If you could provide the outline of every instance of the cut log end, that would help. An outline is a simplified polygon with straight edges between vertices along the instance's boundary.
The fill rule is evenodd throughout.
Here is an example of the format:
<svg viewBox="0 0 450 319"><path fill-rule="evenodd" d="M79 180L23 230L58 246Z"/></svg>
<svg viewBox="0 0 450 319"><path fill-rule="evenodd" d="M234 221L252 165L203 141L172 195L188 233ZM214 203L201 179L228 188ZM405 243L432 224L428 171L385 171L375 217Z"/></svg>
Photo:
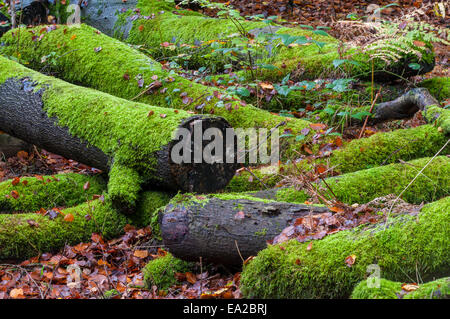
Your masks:
<svg viewBox="0 0 450 319"><path fill-rule="evenodd" d="M170 165L170 174L178 188L186 192L205 193L215 192L224 188L233 177L238 167L235 148L236 143L235 134L228 122L222 118L216 117L193 116L187 119L180 127L190 134L184 142L182 138L174 140L169 147ZM175 144L187 142L188 147L181 150ZM187 155L181 163L173 156L181 156ZM210 141L207 136L209 131L214 135ZM217 156L215 161L209 155ZM228 145L227 141L233 141L232 145ZM213 147L210 143L214 143L217 147ZM227 140L227 134L231 135ZM227 153L230 160L227 161ZM187 150L189 154L184 154Z"/></svg>

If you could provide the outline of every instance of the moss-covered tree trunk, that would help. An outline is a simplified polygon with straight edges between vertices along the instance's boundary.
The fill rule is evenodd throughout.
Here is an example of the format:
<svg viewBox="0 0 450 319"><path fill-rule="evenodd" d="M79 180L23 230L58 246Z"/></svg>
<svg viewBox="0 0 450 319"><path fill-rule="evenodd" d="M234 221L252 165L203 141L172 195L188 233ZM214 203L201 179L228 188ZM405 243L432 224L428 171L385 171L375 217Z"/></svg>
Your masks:
<svg viewBox="0 0 450 319"><path fill-rule="evenodd" d="M132 210L136 203L138 193L142 185L161 186L169 189L200 192L211 192L224 188L235 173L236 163L216 162L209 164L205 161L196 164L193 159L180 163L174 162L171 155L172 147L184 137L177 136L182 128L192 133L189 137L193 144L195 136L194 131L201 132L200 141L194 147L199 147L202 153L207 142L203 140L203 132L210 128L219 130L224 138L227 133L234 134L227 122L222 118L211 116L193 116L186 112L149 106L124 100L96 91L69 84L62 81L41 75L5 58L0 57L0 129L12 135L64 156L109 172L108 190L112 200L123 210ZM223 142L223 154L227 154L226 146Z"/></svg>

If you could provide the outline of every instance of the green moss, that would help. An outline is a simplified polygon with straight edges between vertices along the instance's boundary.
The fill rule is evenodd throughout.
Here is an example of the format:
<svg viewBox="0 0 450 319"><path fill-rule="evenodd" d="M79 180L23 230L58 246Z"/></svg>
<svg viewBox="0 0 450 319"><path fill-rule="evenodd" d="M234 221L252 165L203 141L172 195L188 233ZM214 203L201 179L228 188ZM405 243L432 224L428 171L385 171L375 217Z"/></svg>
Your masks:
<svg viewBox="0 0 450 319"><path fill-rule="evenodd" d="M444 134L440 133L436 128L431 125L424 125L419 127L408 129L401 129L390 132L377 133L367 138L353 140L340 149L333 152L331 159L331 166L338 165L337 170L342 173L355 171L361 169L374 167L400 160L407 161L415 158L419 158L434 155L445 143L447 139ZM447 153L444 150L443 154Z"/></svg>
<svg viewBox="0 0 450 319"><path fill-rule="evenodd" d="M132 212L134 208L137 204L138 196L141 186L142 180L137 171L119 163L114 163L109 173L108 190L108 194L114 206L124 212Z"/></svg>
<svg viewBox="0 0 450 319"><path fill-rule="evenodd" d="M156 213L158 209L168 204L173 195L166 192L161 192L154 191L150 192L145 192L140 194L137 203L137 213L128 217L132 220L132 224L139 227L145 227L151 225L153 234L154 236L158 236L159 234L158 214Z"/></svg>
<svg viewBox="0 0 450 319"><path fill-rule="evenodd" d="M307 249L309 243L300 243L294 240L281 244L270 246L258 254L256 258L245 266L241 276L241 290L245 298L344 298L349 297L354 286L366 277L369 265L376 264L381 268L381 275L388 280L405 281L419 273L424 281L449 272L448 261L450 257L449 232L447 225L450 221L450 196L439 201L426 205L418 216L402 215L390 219L388 227L383 224L365 226L331 235L312 243L311 249ZM357 258L351 268L345 263L346 258L353 255Z"/></svg>
<svg viewBox="0 0 450 319"><path fill-rule="evenodd" d="M307 193L305 191L301 190L297 190L294 188L280 188L276 193L276 200L279 201L283 201L295 203L304 203L309 197Z"/></svg>
<svg viewBox="0 0 450 319"><path fill-rule="evenodd" d="M22 177L17 185L13 185L13 180L8 180L0 183L0 213L11 212L32 212L37 211L42 208L47 209L55 207L70 207L81 203L89 199L92 199L92 195L100 194L105 190L106 186L104 180L99 176L90 176L72 173L67 174L59 174L51 176L42 176L42 180L35 177ZM82 186L89 182L90 186L86 191ZM17 192L19 197L17 199L12 196L12 192Z"/></svg>
<svg viewBox="0 0 450 319"><path fill-rule="evenodd" d="M432 158L423 158L404 163L394 164L368 169L346 174L333 178L328 178L327 183L339 200L348 203L365 203L377 197L392 194L400 194L419 172L428 162ZM428 202L433 201L450 194L450 159L445 156L438 156L431 163L407 190L403 193L402 198L407 202L419 204L422 202Z"/></svg>
<svg viewBox="0 0 450 319"><path fill-rule="evenodd" d="M109 200L103 201L97 200L61 210L64 215L73 214L74 221L65 221L63 216L59 215L54 219L35 213L13 214L0 214L0 259L17 258L24 259L46 252L53 252L63 248L65 244L73 245L83 241L88 241L93 232L102 233L105 238L110 239L123 233L123 229L126 224L132 224L139 227L149 226L155 210L169 202L169 195L161 192L143 192L140 196L139 204L134 215L130 217L120 214L114 209ZM40 206L46 199L42 199Z"/></svg>
<svg viewBox="0 0 450 319"><path fill-rule="evenodd" d="M165 256L157 258L151 261L147 264L143 270L145 284L150 290L153 285L155 285L161 290L165 290L174 285L178 283L174 273L182 273L186 272L191 271L193 267L193 263L186 262L181 260L174 257L169 252Z"/></svg>
<svg viewBox="0 0 450 319"><path fill-rule="evenodd" d="M440 130L446 135L450 135L450 109L445 109L440 107L436 105L432 105L434 106L427 107L427 110L425 114L425 118L427 119L427 122L431 123L439 128L437 129Z"/></svg>
<svg viewBox="0 0 450 319"><path fill-rule="evenodd" d="M422 82L418 84L418 87L423 87L427 88L434 97L440 101L444 101L450 98L450 77L434 77L436 78L429 79Z"/></svg>
<svg viewBox="0 0 450 319"><path fill-rule="evenodd" d="M401 291L402 284L399 282L395 282L381 278L377 280L379 280L379 287L369 285L369 282L372 283L373 279L368 279L361 282L355 287L350 298L355 299L398 299L397 293Z"/></svg>
<svg viewBox="0 0 450 319"><path fill-rule="evenodd" d="M253 169L251 173L248 171L244 170L237 173L230 182L225 189L225 191L230 192L238 192L255 191L263 189L267 186L269 188L275 187L282 179L283 177L278 174L278 166L264 166L257 169Z"/></svg>
<svg viewBox="0 0 450 319"><path fill-rule="evenodd" d="M410 292L402 291L402 282L396 282L384 279L380 279L379 283L379 287L373 287L368 285L370 279L365 280L358 284L354 289L351 296L352 299L430 299L447 299L450 294L450 278L446 277L419 285L419 288Z"/></svg>

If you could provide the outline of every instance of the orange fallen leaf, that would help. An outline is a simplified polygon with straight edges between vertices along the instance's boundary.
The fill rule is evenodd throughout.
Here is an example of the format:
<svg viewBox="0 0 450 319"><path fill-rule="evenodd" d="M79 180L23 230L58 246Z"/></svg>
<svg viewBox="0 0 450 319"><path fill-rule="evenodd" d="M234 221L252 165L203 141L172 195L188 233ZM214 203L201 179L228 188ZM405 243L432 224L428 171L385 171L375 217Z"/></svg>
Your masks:
<svg viewBox="0 0 450 319"><path fill-rule="evenodd" d="M407 291L405 292L410 292L418 289L419 287L420 286L415 283L411 284L402 284L402 290Z"/></svg>
<svg viewBox="0 0 450 319"><path fill-rule="evenodd" d="M70 214L65 215L64 217L64 221L68 222L72 222L74 220L74 216L73 215L69 213Z"/></svg>
<svg viewBox="0 0 450 319"><path fill-rule="evenodd" d="M15 199L17 199L19 197L19 193L15 190L13 190L10 195Z"/></svg>
<svg viewBox="0 0 450 319"><path fill-rule="evenodd" d="M353 267L351 266L355 263L356 257L356 255L351 255L345 258L345 263L346 263L348 267Z"/></svg>
<svg viewBox="0 0 450 319"><path fill-rule="evenodd" d="M23 289L19 288L16 288L12 289L10 293L10 297L15 299L20 298L24 298L23 291Z"/></svg>
<svg viewBox="0 0 450 319"><path fill-rule="evenodd" d="M75 34L71 36L70 40L72 40L76 39L77 35Z"/></svg>
<svg viewBox="0 0 450 319"><path fill-rule="evenodd" d="M314 243L310 242L307 247L306 250L309 251L313 248L312 247L313 244Z"/></svg>
<svg viewBox="0 0 450 319"><path fill-rule="evenodd" d="M147 250L135 250L133 254L136 257L140 258L144 258L148 257L149 254Z"/></svg>
<svg viewBox="0 0 450 319"><path fill-rule="evenodd" d="M12 185L15 186L19 184L20 182L20 177L15 177L12 181Z"/></svg>
<svg viewBox="0 0 450 319"><path fill-rule="evenodd" d="M192 284L195 284L197 280L196 276L192 273L191 272L187 272L185 273L187 281Z"/></svg>
<svg viewBox="0 0 450 319"><path fill-rule="evenodd" d="M309 125L311 129L315 130L317 131L322 130L326 128L326 125L321 123L313 123Z"/></svg>
<svg viewBox="0 0 450 319"><path fill-rule="evenodd" d="M331 207L328 207L330 210L336 213L340 213L344 212L344 208L343 210L342 208L335 206Z"/></svg>

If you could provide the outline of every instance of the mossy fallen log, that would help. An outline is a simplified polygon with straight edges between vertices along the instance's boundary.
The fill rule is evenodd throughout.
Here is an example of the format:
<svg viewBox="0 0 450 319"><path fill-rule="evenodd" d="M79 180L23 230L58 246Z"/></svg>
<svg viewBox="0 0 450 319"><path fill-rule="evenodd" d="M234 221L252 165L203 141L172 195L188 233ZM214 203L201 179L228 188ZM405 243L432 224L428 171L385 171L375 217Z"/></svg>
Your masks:
<svg viewBox="0 0 450 319"><path fill-rule="evenodd" d="M319 164L326 165L331 168L337 173L343 174L370 168L374 168L392 163L396 163L400 160L407 161L420 158L433 156L446 143L447 139L446 135L437 128L432 125L425 125L414 128L406 129L400 129L390 132L379 132L367 138L356 139L344 144L340 149L334 151L329 158L318 159L312 162L302 161L296 164L297 168L290 164L278 166L276 165L263 167L256 169L252 169L251 173L247 171L239 171L227 186L226 190L230 192L243 192L275 187L282 179L282 175L293 175L298 174L298 169L307 172L314 169L314 166ZM449 145L441 154L448 154L450 151ZM430 108L430 113L434 109ZM439 112L443 109L439 107Z"/></svg>
<svg viewBox="0 0 450 319"><path fill-rule="evenodd" d="M208 261L226 265L241 265L244 259L254 255L267 246L266 242L272 239L278 235L296 219L304 216L330 212L327 207L312 206L265 200L242 194L231 194L200 196L185 194L174 197L168 205L159 212L159 221L160 233L165 247L177 258L190 261L197 261L200 257Z"/></svg>
<svg viewBox="0 0 450 319"><path fill-rule="evenodd" d="M174 14L175 8L173 2L171 11L166 9L161 15L161 1L154 0L150 1L139 0L136 6L139 10L139 14L134 14L130 11L123 13L117 26L133 23L127 39L130 43L157 48L164 42L183 44L195 44L199 42L206 42L220 39L226 41L235 34L239 32L234 22L229 19L220 19L197 15ZM281 35L300 36L311 39L310 42L290 47L280 46L273 46L273 56L262 61L267 63L269 62L278 68L274 71L264 71L262 77L273 79L280 78L289 73L295 74L297 79L324 77L339 73L333 65L333 61L342 58L339 52L339 41L331 36L324 35L324 32L311 31L300 28L290 28L279 26L268 26L265 22L244 21L239 21L240 26L246 33L256 35L263 33L268 33L276 37ZM400 45L392 41L383 50L391 51L400 58L393 62L388 62L381 58L373 58L374 76L379 81L391 80L398 74L404 77L430 72L434 67L434 55L432 51L432 46L429 42L423 47L416 46L411 39L405 38ZM350 64L346 70L347 75L369 78L372 73L372 67L370 54L375 52L365 52L358 47L348 52L355 64ZM412 63L417 63L420 67L418 71L407 66ZM410 46L410 50L405 50L405 46ZM420 52L417 56L414 52Z"/></svg>
<svg viewBox="0 0 450 319"><path fill-rule="evenodd" d="M44 215L37 213L7 214L0 214L0 259L9 259L13 258L24 259L46 252L54 252L63 248L66 244L73 245L90 239L92 233L101 233L107 240L116 237L124 232L124 226L130 224L140 227L150 226L154 211L168 202L170 197L167 193L155 192L144 192L140 194L136 213L131 216L120 214L113 208L110 201L97 199L70 208L62 209L51 214ZM44 199L41 203L46 203Z"/></svg>
<svg viewBox="0 0 450 319"><path fill-rule="evenodd" d="M31 177L24 177L17 179L7 180L0 183L0 213L10 213L33 212L42 209L50 209L54 207L69 207L80 204L91 199L93 195L101 195L106 188L106 183L102 176L92 176L72 173L66 174L58 174L49 176Z"/></svg>
<svg viewBox="0 0 450 319"><path fill-rule="evenodd" d="M329 200L335 199L348 204L361 203L367 203L375 198L392 194L399 194L403 191L419 172L432 158L422 158L412 161L371 168L324 179L326 183L319 181L313 185L319 189L321 194ZM437 156L417 178L413 184L403 193L402 199L410 203L419 204L423 202L431 202L450 195L450 159L446 156ZM311 194L303 190L298 190L293 187L287 187L260 191L252 194L257 197L279 201L297 203L301 203L310 199ZM329 188L331 188L333 195L329 193Z"/></svg>
<svg viewBox="0 0 450 319"><path fill-rule="evenodd" d="M0 50L4 55L15 56L17 42L20 42L20 60L35 70L43 69L56 74L66 81L73 83L81 83L86 86L126 99L131 99L152 105L181 109L203 114L212 114L223 117L235 128L263 128L272 129L281 123L286 122L280 129L285 130L291 130L293 135L300 134L300 131L309 125L309 121L278 116L248 104L220 89L211 88L188 80L164 69L160 64L126 44L102 34L93 28L83 24L79 26L66 26L48 27L38 42L34 35L39 33L42 27L29 30L17 29L6 34L2 38L4 45ZM295 143L289 143L295 139L292 138L282 145L283 157L288 158L291 154L295 154L294 150L300 151L300 146ZM48 63L49 61L42 62L42 57L57 53L57 64Z"/></svg>
<svg viewBox="0 0 450 319"><path fill-rule="evenodd" d="M382 277L386 279L405 282L419 274L424 281L447 275L450 271L448 263L450 256L449 232L448 225L450 221L450 196L438 201L425 205L417 216L402 214L390 219L387 224L363 225L352 230L342 231L311 243L300 243L295 240L269 247L261 252L243 268L240 287L245 298L349 298L354 286L370 273L372 267L380 267ZM354 262L349 265L345 260L349 258Z"/></svg>
<svg viewBox="0 0 450 319"><path fill-rule="evenodd" d="M402 289L403 282L396 282L380 278L379 279L379 285L375 285L376 278L367 279L359 283L354 289L351 296L352 299L448 299L450 296L450 277L445 277L418 285L413 288L414 290L407 291Z"/></svg>
<svg viewBox="0 0 450 319"><path fill-rule="evenodd" d="M12 135L53 152L103 170L110 171L108 187L110 197L114 203L124 211L132 211L136 204L138 193L142 185L149 184L175 190L206 192L215 191L224 188L234 174L236 167L236 162L229 163L207 162L196 163L192 160L178 165L171 157L172 147L183 138L177 135L183 128L192 133L195 129L201 132L200 142L195 145L203 152L206 143L203 139L203 133L210 128L219 130L223 135L234 134L228 123L222 118L211 116L193 116L187 112L151 106L125 100L94 90L77 86L37 73L1 56L0 58L0 129ZM196 134L189 134L193 143ZM224 145L223 155L228 153Z"/></svg>

